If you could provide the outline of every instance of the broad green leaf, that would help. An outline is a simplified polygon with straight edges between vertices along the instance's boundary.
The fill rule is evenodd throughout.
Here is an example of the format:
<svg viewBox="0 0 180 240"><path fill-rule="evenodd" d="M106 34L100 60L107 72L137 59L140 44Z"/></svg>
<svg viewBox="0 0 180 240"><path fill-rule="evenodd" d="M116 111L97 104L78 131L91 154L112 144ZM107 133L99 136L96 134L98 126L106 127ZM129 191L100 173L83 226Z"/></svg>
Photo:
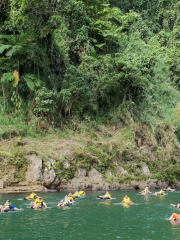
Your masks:
<svg viewBox="0 0 180 240"><path fill-rule="evenodd" d="M27 76L29 75L27 75L23 77L26 82L26 83L30 90L34 91L35 85L33 81Z"/></svg>

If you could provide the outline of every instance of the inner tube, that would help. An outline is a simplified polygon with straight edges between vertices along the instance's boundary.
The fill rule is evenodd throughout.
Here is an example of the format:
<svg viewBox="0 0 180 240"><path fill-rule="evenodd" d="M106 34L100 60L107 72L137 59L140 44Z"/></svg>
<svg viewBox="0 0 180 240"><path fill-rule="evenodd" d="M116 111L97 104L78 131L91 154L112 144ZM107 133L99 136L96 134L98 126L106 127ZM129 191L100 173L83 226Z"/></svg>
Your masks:
<svg viewBox="0 0 180 240"><path fill-rule="evenodd" d="M43 205L42 207L38 207L36 210L39 209L45 209L45 207ZM32 206L30 208L34 210L35 210Z"/></svg>
<svg viewBox="0 0 180 240"><path fill-rule="evenodd" d="M173 221L177 221L180 222L180 219L179 218L175 218L174 220L173 218Z"/></svg>
<svg viewBox="0 0 180 240"><path fill-rule="evenodd" d="M68 203L64 205L65 206L61 205L57 207L62 207L72 205L72 203Z"/></svg>
<svg viewBox="0 0 180 240"><path fill-rule="evenodd" d="M3 212L6 212L15 211L13 210L15 209L8 209Z"/></svg>
<svg viewBox="0 0 180 240"><path fill-rule="evenodd" d="M97 198L107 200L105 199L110 199L110 197L102 197L97 195Z"/></svg>

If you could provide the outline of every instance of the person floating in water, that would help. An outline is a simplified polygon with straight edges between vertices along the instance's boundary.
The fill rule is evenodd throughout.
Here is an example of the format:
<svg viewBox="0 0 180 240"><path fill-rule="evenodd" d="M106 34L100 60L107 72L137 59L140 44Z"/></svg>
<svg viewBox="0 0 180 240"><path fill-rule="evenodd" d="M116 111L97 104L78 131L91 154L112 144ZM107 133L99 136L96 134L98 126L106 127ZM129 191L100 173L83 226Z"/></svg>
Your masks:
<svg viewBox="0 0 180 240"><path fill-rule="evenodd" d="M164 188L163 191L175 191L177 189L171 189L171 187L167 187L169 188Z"/></svg>
<svg viewBox="0 0 180 240"><path fill-rule="evenodd" d="M176 204L178 205L173 204L169 204L172 206L176 208L180 208L180 203Z"/></svg>
<svg viewBox="0 0 180 240"><path fill-rule="evenodd" d="M61 200L57 205L58 207L63 206L68 206L74 203L73 198L74 197L67 195L69 196L65 196L64 199Z"/></svg>
<svg viewBox="0 0 180 240"><path fill-rule="evenodd" d="M35 201L31 203L31 208L36 210L36 209L44 207L45 208L47 208L47 206L43 199L41 198L43 197L37 196L36 197Z"/></svg>
<svg viewBox="0 0 180 240"><path fill-rule="evenodd" d="M0 206L0 210L1 212L5 212L17 210L21 210L17 208L12 205L9 200L6 200L5 204Z"/></svg>
<svg viewBox="0 0 180 240"><path fill-rule="evenodd" d="M155 192L153 195L157 196L158 195L169 195L165 193L166 192L161 189L159 192Z"/></svg>
<svg viewBox="0 0 180 240"><path fill-rule="evenodd" d="M78 191L77 191L73 194L73 198L76 198L81 197Z"/></svg>
<svg viewBox="0 0 180 240"><path fill-rule="evenodd" d="M175 220L180 220L180 215L176 214L178 213L174 213L170 216L170 220L177 221Z"/></svg>
<svg viewBox="0 0 180 240"><path fill-rule="evenodd" d="M85 195L85 191L79 191L79 194L80 196Z"/></svg>
<svg viewBox="0 0 180 240"><path fill-rule="evenodd" d="M122 202L119 204L125 204L129 205L133 204L133 203L127 195L124 196L126 197L124 197Z"/></svg>
<svg viewBox="0 0 180 240"><path fill-rule="evenodd" d="M27 200L34 199L37 194L36 195L33 191L29 196L25 197L24 200Z"/></svg>
<svg viewBox="0 0 180 240"><path fill-rule="evenodd" d="M153 192L150 192L148 187L146 187L143 191L139 192L140 194L145 195L146 194L151 193Z"/></svg>
<svg viewBox="0 0 180 240"><path fill-rule="evenodd" d="M110 192L105 192L107 193L103 196L97 196L98 198L103 199L114 199L110 196L112 195L108 193Z"/></svg>

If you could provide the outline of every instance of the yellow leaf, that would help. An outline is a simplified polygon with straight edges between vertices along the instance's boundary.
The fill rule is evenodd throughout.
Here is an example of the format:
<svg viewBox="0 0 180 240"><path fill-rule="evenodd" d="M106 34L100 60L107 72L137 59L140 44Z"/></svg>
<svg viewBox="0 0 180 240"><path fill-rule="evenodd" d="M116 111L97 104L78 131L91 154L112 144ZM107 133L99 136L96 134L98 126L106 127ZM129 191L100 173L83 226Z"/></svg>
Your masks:
<svg viewBox="0 0 180 240"><path fill-rule="evenodd" d="M19 74L17 70L14 70L13 73L14 78L15 78L13 82L13 87L16 87L19 81Z"/></svg>

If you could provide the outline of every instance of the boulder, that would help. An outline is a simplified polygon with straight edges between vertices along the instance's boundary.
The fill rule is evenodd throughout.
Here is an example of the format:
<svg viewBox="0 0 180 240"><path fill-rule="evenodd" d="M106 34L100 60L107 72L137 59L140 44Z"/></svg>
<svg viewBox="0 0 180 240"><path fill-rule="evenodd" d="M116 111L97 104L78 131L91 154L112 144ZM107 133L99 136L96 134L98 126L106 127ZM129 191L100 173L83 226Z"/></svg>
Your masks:
<svg viewBox="0 0 180 240"><path fill-rule="evenodd" d="M45 161L44 160L45 169L44 167L43 178L43 185L48 188L54 188L59 185L59 180L56 176L56 174L53 168L56 166L56 162L55 160L50 158L51 159L49 159Z"/></svg>
<svg viewBox="0 0 180 240"><path fill-rule="evenodd" d="M141 162L142 166L141 170L144 175L149 176L151 175L150 171L146 163L145 162Z"/></svg>
<svg viewBox="0 0 180 240"><path fill-rule="evenodd" d="M168 186L168 184L166 182L162 181L157 181L157 189L161 189L169 187Z"/></svg>
<svg viewBox="0 0 180 240"><path fill-rule="evenodd" d="M45 168L43 175L43 185L48 188L49 188L55 180L56 176L56 175L53 169L51 169Z"/></svg>
<svg viewBox="0 0 180 240"><path fill-rule="evenodd" d="M33 183L41 182L43 181L42 168L42 159L38 157L35 155L28 155L27 158L29 161L28 168L26 174L26 181Z"/></svg>

